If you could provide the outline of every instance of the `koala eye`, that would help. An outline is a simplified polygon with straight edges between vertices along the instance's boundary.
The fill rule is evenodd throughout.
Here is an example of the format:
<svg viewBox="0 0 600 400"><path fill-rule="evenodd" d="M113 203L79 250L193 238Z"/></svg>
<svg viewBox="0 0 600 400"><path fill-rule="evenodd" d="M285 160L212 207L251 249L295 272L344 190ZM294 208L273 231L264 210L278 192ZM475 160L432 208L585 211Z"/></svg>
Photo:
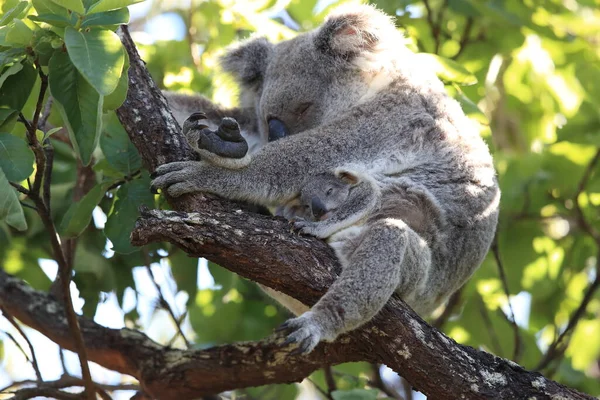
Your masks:
<svg viewBox="0 0 600 400"><path fill-rule="evenodd" d="M333 190L333 188L329 188L326 193L327 196L328 194L328 196L332 194Z"/></svg>
<svg viewBox="0 0 600 400"><path fill-rule="evenodd" d="M295 113L298 117L302 117L309 109L313 104L312 102L307 102L303 103L300 103L297 107L295 111Z"/></svg>

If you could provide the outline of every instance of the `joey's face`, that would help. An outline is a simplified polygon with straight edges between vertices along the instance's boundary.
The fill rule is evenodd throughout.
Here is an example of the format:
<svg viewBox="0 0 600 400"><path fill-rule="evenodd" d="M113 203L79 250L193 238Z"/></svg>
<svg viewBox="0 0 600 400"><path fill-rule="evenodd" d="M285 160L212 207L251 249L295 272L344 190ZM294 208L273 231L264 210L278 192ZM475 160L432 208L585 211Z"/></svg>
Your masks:
<svg viewBox="0 0 600 400"><path fill-rule="evenodd" d="M325 220L347 200L350 192L351 185L339 179L332 175L321 175L314 178L305 185L301 192L301 204L306 207L315 220Z"/></svg>

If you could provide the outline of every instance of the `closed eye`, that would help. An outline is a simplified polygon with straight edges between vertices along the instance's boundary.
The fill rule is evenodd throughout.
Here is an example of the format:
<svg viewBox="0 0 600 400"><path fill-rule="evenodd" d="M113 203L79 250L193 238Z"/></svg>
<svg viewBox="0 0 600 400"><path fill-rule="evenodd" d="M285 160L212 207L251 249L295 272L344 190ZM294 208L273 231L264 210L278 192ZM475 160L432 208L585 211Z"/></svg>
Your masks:
<svg viewBox="0 0 600 400"><path fill-rule="evenodd" d="M329 188L326 193L326 195L329 195L327 196L331 195L332 191L333 193L333 188Z"/></svg>
<svg viewBox="0 0 600 400"><path fill-rule="evenodd" d="M295 113L298 117L299 118L303 116L309 109L313 104L314 103L308 102L304 103L300 103L297 108L296 107Z"/></svg>

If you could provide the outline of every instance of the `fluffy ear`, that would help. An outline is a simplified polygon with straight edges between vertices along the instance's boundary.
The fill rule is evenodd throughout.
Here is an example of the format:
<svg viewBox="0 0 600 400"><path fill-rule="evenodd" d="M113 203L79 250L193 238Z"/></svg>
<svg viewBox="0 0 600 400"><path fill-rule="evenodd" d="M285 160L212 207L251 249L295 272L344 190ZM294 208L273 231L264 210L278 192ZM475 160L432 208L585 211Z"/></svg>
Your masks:
<svg viewBox="0 0 600 400"><path fill-rule="evenodd" d="M356 5L352 6L342 6L329 15L325 23L317 32L315 39L315 45L321 52L336 57L347 59L365 52L375 51L382 41L395 40L400 36L389 16L373 7L366 5Z"/></svg>
<svg viewBox="0 0 600 400"><path fill-rule="evenodd" d="M242 85L250 87L257 86L261 84L274 45L265 38L261 37L258 38L252 38L242 42L228 50L220 60L222 68L229 73Z"/></svg>
<svg viewBox="0 0 600 400"><path fill-rule="evenodd" d="M359 183L360 181L360 177L352 172L345 170L341 169L337 169L335 172L336 177L341 180L345 183L350 185L353 186Z"/></svg>

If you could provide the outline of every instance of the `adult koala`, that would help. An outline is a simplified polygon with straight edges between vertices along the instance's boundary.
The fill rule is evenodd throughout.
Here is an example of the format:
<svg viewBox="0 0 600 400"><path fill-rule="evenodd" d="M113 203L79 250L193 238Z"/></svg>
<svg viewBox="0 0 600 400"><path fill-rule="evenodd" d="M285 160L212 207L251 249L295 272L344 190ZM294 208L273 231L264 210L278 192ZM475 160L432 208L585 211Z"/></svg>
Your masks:
<svg viewBox="0 0 600 400"><path fill-rule="evenodd" d="M329 306L314 309L293 320L291 340L300 342L300 351L309 351L321 340L333 340L338 334L355 328L373 317L395 291L419 313L427 314L461 286L481 263L491 243L497 222L499 191L489 150L456 101L449 97L434 73L403 45L403 39L387 16L368 5L334 12L320 28L275 45L264 39L252 39L229 51L223 59L223 67L237 79L242 89L240 110L223 110L202 99L196 100L196 110L204 111L213 129L225 115L237 119L251 151L227 158L227 148L240 143L237 127L231 119L224 120L218 131L204 130L198 113L187 121L184 129L194 140L204 161L175 162L158 167L153 185L176 197L189 192L208 192L232 199L248 201L267 206L280 206L292 203L306 183L318 175L344 167L371 176L383 192L393 194L363 235L365 239L356 244L355 254L374 254L378 257L358 257L364 265L348 265L320 303ZM298 315L307 308L289 298L277 298ZM338 291L353 291L344 303L330 298ZM170 97L174 108L182 108L181 99ZM435 220L435 227L413 225Z"/></svg>

